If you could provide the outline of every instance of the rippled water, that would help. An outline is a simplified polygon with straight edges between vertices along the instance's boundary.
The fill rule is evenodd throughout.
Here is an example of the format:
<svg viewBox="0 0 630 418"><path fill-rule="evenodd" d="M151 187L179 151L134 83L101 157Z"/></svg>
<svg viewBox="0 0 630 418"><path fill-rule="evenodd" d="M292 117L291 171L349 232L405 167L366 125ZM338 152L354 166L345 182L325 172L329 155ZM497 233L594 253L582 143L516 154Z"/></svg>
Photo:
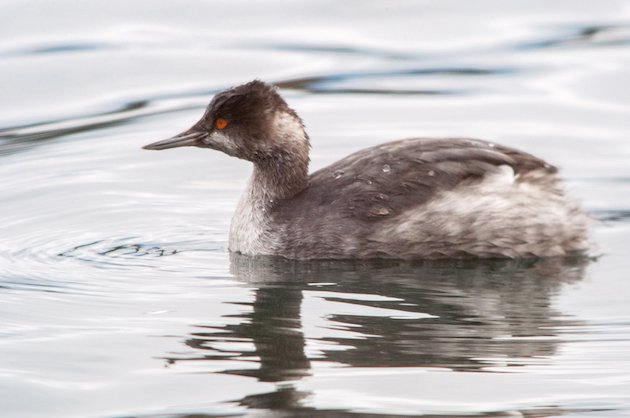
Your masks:
<svg viewBox="0 0 630 418"><path fill-rule="evenodd" d="M313 2L102 2L4 1L0 7L0 92L0 412L6 417L193 417L241 415L308 416L478 415L483 416L630 416L630 222L630 5L627 1ZM201 149L180 149L159 153L140 150L141 145L175 134L195 122L214 91L258 77L278 84L288 101L305 119L313 144L313 168L318 168L364 146L408 136L467 136L487 138L540 155L562 167L568 188L599 221L592 232L597 249L592 260L454 263L304 263L230 256L226 244L230 216L251 168L244 162Z"/></svg>

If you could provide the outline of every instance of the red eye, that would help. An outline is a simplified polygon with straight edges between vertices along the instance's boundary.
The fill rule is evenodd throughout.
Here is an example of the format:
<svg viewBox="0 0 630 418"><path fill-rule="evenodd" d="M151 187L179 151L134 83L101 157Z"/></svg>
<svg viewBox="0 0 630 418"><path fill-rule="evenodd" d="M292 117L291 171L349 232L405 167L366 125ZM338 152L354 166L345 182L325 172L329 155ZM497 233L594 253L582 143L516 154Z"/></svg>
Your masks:
<svg viewBox="0 0 630 418"><path fill-rule="evenodd" d="M217 118L214 124L216 129L223 129L227 127L228 123L228 121L227 120L222 118Z"/></svg>

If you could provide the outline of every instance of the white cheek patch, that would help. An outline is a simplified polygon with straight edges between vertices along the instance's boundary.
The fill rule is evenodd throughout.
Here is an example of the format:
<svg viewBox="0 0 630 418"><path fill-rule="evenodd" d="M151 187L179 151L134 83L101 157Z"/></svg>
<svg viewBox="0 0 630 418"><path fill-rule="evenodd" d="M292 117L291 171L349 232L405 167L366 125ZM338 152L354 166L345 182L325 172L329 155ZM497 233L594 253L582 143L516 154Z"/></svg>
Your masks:
<svg viewBox="0 0 630 418"><path fill-rule="evenodd" d="M202 140L205 144L211 147L216 148L230 155L234 155L238 149L237 145L229 136L224 133L216 130Z"/></svg>

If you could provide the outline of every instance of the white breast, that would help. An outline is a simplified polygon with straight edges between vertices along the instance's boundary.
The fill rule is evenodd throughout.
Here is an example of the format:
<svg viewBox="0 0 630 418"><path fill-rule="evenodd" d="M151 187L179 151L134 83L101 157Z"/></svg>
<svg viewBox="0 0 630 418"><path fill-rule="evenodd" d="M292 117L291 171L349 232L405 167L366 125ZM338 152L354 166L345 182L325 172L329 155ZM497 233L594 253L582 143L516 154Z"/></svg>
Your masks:
<svg viewBox="0 0 630 418"><path fill-rule="evenodd" d="M260 190L257 190L250 182L245 193L243 193L232 218L230 229L229 242L229 247L230 251L237 252L248 255L272 254L277 243L277 239L269 228L268 205L271 201L260 194Z"/></svg>

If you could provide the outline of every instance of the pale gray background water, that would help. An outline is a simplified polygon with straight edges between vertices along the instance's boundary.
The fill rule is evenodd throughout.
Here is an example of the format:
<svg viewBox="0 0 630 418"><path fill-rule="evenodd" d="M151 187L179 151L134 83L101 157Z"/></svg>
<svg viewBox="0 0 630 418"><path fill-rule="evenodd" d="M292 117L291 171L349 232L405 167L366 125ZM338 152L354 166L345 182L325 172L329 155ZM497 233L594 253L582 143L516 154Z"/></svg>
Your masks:
<svg viewBox="0 0 630 418"><path fill-rule="evenodd" d="M497 416L630 416L630 3L626 1L326 1L310 2L30 1L4 0L0 6L0 416L4 417L194 417L233 414L268 415L272 409L288 416L468 415ZM303 116L313 142L313 169L365 146L408 136L467 136L487 138L540 155L562 167L568 188L601 222L594 228L597 260L571 263L478 263L426 265L367 263L286 263L270 260L230 259L226 246L229 218L250 170L247 163L205 150L142 151L141 145L173 135L194 123L215 91L256 77L279 84L287 100Z"/></svg>

